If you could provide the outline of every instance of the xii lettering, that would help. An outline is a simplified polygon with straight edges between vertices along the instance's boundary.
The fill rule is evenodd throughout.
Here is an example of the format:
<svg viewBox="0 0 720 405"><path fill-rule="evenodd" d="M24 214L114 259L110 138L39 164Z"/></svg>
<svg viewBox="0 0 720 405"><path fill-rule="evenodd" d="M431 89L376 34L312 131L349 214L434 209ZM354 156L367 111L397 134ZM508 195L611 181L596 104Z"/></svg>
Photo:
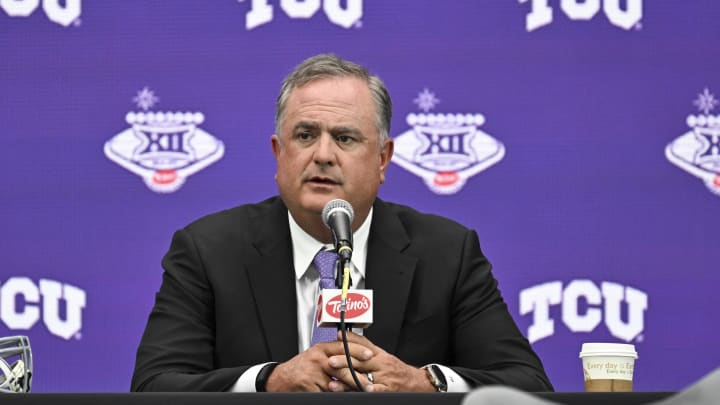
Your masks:
<svg viewBox="0 0 720 405"><path fill-rule="evenodd" d="M189 153L185 148L185 138L186 132L179 132L170 134L162 133L156 133L144 134L147 140L147 144L140 154L166 152L189 154Z"/></svg>
<svg viewBox="0 0 720 405"><path fill-rule="evenodd" d="M420 153L420 157L424 157L430 155L441 155L446 154L461 155L470 157L465 148L470 133L462 133L442 134L435 132L431 133L419 132L427 142L426 148Z"/></svg>
<svg viewBox="0 0 720 405"><path fill-rule="evenodd" d="M717 159L720 154L720 130L713 128L695 128L695 137L702 143L703 147L696 153L696 162L703 162L709 159L712 163Z"/></svg>

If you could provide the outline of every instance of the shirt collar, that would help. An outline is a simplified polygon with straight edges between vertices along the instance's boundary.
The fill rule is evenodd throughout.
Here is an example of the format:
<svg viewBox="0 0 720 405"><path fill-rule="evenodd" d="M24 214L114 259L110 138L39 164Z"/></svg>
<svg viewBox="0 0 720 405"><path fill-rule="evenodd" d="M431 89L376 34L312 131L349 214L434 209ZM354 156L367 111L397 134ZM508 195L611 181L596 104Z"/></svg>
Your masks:
<svg viewBox="0 0 720 405"><path fill-rule="evenodd" d="M300 227L288 210L288 218L293 250L293 261L296 277L298 280L304 276L317 252L324 247L331 250L335 248L330 244L324 244L313 237ZM365 270L367 255L367 244L370 226L373 214L372 206L366 218L366 219L353 235L353 253L351 261L356 270L360 273L361 277L365 278Z"/></svg>

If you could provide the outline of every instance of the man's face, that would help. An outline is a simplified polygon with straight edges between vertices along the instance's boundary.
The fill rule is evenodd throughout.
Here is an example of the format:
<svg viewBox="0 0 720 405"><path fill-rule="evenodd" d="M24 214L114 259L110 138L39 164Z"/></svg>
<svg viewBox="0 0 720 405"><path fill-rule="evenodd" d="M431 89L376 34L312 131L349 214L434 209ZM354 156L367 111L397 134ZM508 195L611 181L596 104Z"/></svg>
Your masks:
<svg viewBox="0 0 720 405"><path fill-rule="evenodd" d="M338 198L348 201L356 212L356 224L363 220L374 200L392 155L392 140L387 140L384 145L379 145L374 106L367 84L358 78L329 78L310 82L293 90L288 98L279 133L272 136L272 147L277 163L277 181L281 197L295 218L309 218L313 215L319 215L327 201Z"/></svg>

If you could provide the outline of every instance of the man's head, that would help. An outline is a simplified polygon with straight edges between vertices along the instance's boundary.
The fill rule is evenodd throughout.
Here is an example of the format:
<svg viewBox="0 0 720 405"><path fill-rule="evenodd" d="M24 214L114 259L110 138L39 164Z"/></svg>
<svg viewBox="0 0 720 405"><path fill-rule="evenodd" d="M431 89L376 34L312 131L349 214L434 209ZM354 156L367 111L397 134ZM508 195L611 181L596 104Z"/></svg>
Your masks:
<svg viewBox="0 0 720 405"><path fill-rule="evenodd" d="M279 135L288 99L293 90L310 82L326 78L355 77L365 81L371 94L375 109L377 130L380 136L380 145L382 145L389 136L392 112L392 105L391 98L387 89L379 77L371 74L364 67L331 54L321 54L307 59L295 68L284 80L276 103L275 132Z"/></svg>
<svg viewBox="0 0 720 405"><path fill-rule="evenodd" d="M382 182L393 151L392 141L388 136L391 113L391 104L389 94L378 77L369 75L365 68L331 55L319 55L303 62L284 81L277 104L276 123L276 134L272 136L272 147L277 163L277 181L281 197L297 222L315 237L327 239L325 230L317 229L322 209L327 202L335 198L347 199L356 211L355 229L362 223L376 197L379 186Z"/></svg>

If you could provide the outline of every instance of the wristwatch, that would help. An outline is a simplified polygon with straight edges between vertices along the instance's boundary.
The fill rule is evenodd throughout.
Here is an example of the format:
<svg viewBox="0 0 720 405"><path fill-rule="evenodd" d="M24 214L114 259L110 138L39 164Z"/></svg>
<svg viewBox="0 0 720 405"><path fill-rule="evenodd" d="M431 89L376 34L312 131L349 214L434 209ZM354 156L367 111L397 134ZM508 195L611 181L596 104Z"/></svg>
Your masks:
<svg viewBox="0 0 720 405"><path fill-rule="evenodd" d="M260 369L256 377L255 386L257 392L266 392L266 385L271 373L278 364L279 363L268 363Z"/></svg>
<svg viewBox="0 0 720 405"><path fill-rule="evenodd" d="M432 384L438 392L447 392L447 382L444 374L440 368L436 365L431 365L423 367L426 371L429 379Z"/></svg>

